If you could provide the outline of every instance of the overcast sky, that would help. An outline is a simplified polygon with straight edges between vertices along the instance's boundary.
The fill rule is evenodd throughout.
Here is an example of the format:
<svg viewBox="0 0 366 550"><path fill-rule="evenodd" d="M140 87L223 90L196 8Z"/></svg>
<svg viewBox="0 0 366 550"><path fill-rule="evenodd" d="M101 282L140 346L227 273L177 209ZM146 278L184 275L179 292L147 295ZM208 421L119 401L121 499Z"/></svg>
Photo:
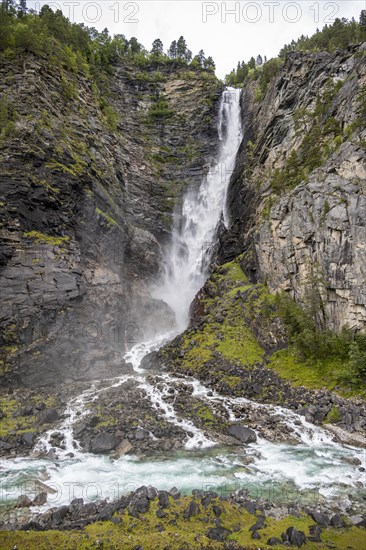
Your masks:
<svg viewBox="0 0 366 550"><path fill-rule="evenodd" d="M159 37L163 42L166 50L173 39L184 36L190 49L195 55L201 48L216 61L216 74L222 79L236 64L238 60L248 61L251 56L265 55L269 58L277 55L282 46L303 34L312 34L317 27L322 28L326 23L331 24L337 16L350 19L353 15L357 21L361 10L366 8L366 0L320 1L299 0L295 2L284 0L265 0L233 2L203 2L195 0L156 1L152 0L139 1L99 0L59 0L50 2L42 1L28 1L28 6L38 9L46 3L54 9L62 9L63 13L72 20L102 30L107 27L111 34L122 33L128 38L135 36L149 50L154 39Z"/></svg>

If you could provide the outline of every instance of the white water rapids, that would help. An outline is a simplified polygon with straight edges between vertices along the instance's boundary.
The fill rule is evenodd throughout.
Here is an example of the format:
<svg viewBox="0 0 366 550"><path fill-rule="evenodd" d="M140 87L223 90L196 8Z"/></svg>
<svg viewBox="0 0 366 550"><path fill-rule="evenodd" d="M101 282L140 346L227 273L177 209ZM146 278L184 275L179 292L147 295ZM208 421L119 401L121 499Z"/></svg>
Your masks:
<svg viewBox="0 0 366 550"><path fill-rule="evenodd" d="M137 344L126 355L125 359L133 364L134 373L110 381L109 387L121 387L133 377L154 408L168 421L180 427L188 434L185 451L167 453L146 459L127 455L116 460L107 457L82 452L73 436L73 422L88 413L88 404L107 388L102 388L96 384L68 404L66 418L58 430L65 435L65 448L57 451L57 459L24 457L0 461L1 485L1 499L6 503L25 493L31 497L40 491L36 480L42 481L55 490L42 509L68 503L74 498L82 496L86 501L101 498L113 499L142 485L152 485L160 489L169 489L174 485L183 491L213 488L222 494L239 487L247 489L253 497L267 497L280 504L306 499L307 503L314 504L324 497L348 504L351 495L362 492L364 473L357 467L343 460L358 457L366 468L365 454L363 450L335 443L329 433L306 422L303 417L277 406L255 404L243 398L223 397L192 378L180 378L161 373L158 386L149 382L140 364L146 354L158 348L177 333L174 329L171 334L161 334L155 339ZM161 284L153 290L154 296L164 299L175 312L179 330L183 330L187 323L190 303L205 280L211 247L220 218L227 222L224 210L226 192L241 137L239 91L229 90L223 94L219 118L220 148L216 165L202 182L200 189L190 189L184 199L181 214L176 217L172 243L167 258L167 269ZM194 397L212 405L224 407L231 420L241 420L233 411L242 405L269 410L273 416L279 416L299 441L298 445L272 443L261 438L244 449L223 447L195 426L193 421L182 418L174 409L174 404L167 400L170 385L177 382L192 388ZM52 429L37 442L35 450L48 451L51 447ZM248 455L253 459L248 465Z"/></svg>

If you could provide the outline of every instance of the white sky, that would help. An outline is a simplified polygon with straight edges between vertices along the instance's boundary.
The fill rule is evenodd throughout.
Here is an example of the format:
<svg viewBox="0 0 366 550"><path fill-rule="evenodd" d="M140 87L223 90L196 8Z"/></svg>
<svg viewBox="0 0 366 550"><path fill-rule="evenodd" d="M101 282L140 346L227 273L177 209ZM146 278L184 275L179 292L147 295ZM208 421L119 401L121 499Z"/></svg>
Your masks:
<svg viewBox="0 0 366 550"><path fill-rule="evenodd" d="M305 0L290 1L281 0L233 1L228 2L189 0L160 1L150 0L123 1L115 0L79 0L33 1L28 0L28 7L34 7L37 11L46 3L53 9L62 9L63 13L73 21L102 30L107 27L111 34L122 33L128 38L135 36L149 50L154 38L161 38L166 50L172 41L183 35L194 55L202 48L206 55L211 55L216 63L216 73L221 79L236 65L238 60L248 61L251 56L265 55L269 58L277 55L282 46L303 34L310 35L318 28L322 28L326 23L331 24L336 17L345 17L349 19L353 16L358 21L361 10L366 8L366 0L311 1Z"/></svg>

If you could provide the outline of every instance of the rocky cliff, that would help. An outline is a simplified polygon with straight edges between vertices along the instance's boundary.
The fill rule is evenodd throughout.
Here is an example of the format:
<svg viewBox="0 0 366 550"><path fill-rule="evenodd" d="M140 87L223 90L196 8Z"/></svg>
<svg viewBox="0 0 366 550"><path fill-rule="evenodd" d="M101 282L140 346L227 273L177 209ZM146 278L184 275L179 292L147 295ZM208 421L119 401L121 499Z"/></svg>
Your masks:
<svg viewBox="0 0 366 550"><path fill-rule="evenodd" d="M284 64L263 95L255 82L249 84L243 89L242 106L244 135L235 171L231 180L229 194L230 229L222 236L221 261L230 260L241 252L245 252L243 266L252 281L266 282L271 292L285 291L302 304L313 308L319 327L339 330L345 326L358 330L366 327L366 276L365 253L366 231L366 157L365 100L366 70L365 45L340 52L311 54L295 53L288 55Z"/></svg>
<svg viewBox="0 0 366 550"><path fill-rule="evenodd" d="M291 53L264 91L256 81L249 81L243 89L241 98L243 137L229 185L228 197L229 227L220 229L220 246L212 274L192 304L190 327L152 359L159 367L198 377L221 393L249 398L258 402L277 403L300 411L310 422L336 424L350 431L365 432L365 409L362 400L348 403L337 395L365 397L365 349L362 336L366 321L366 274L365 253L366 163L365 92L366 78L365 45L340 52L311 54Z"/></svg>
<svg viewBox="0 0 366 550"><path fill-rule="evenodd" d="M190 70L179 65L139 67L126 59L96 80L82 73L54 66L42 58L29 54L21 58L3 59L0 90L7 115L12 120L11 129L0 143L2 164L0 205L1 211L0 290L2 298L0 318L2 351L1 370L7 381L36 386L101 377L106 371L120 373L126 368L122 359L125 345L149 334L158 317L160 324L171 321L171 315L163 303L152 300L147 290L148 282L158 273L162 263L162 249L169 236L173 211L187 186L198 184L208 169L217 144L216 117L222 86L212 73Z"/></svg>

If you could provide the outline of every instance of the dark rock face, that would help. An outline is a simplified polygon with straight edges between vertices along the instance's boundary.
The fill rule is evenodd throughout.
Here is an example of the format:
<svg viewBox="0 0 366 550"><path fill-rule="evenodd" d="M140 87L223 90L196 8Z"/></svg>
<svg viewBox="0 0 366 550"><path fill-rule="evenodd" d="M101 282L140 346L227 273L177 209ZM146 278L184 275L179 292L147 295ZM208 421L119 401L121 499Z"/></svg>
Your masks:
<svg viewBox="0 0 366 550"><path fill-rule="evenodd" d="M308 284L304 284L316 273L318 277L317 289L324 306L318 320L320 325L337 331L346 325L362 330L366 324L366 291L363 264L363 248L366 214L365 180L366 152L361 144L365 138L364 120L351 136L343 131L356 120L358 105L357 96L366 79L363 44L340 52L311 54L293 53L286 58L285 64L271 84L263 100L259 102L255 100L255 84L247 84L242 93L243 138L228 191L228 203L231 225L228 231L222 230L219 257L222 264L245 252L242 264L251 282L266 281L271 292L285 291L302 304L306 301ZM310 170L309 177L295 187L282 189L274 196L271 183L274 172L283 169L292 152L300 151L301 143L310 130L318 101L323 103L325 111L322 124L335 122L339 129L333 136L340 144L325 155L324 146L319 142L324 158L320 167ZM324 98L327 90L333 89L333 96L327 106ZM305 113L305 118L299 126L298 113Z"/></svg>
<svg viewBox="0 0 366 550"><path fill-rule="evenodd" d="M251 429L244 426L240 424L234 424L229 428L228 433L240 441L246 444L251 443L256 441L257 439L255 432Z"/></svg>
<svg viewBox="0 0 366 550"><path fill-rule="evenodd" d="M186 187L198 184L207 172L218 143L216 118L222 86L214 77L205 79L198 74L187 73L179 68L149 68L141 79L141 68L122 62L107 79L108 100L118 119L116 130L109 127L86 77L69 75L77 92L77 99L66 98L58 71L30 54L24 59L3 62L1 70L0 93L14 98L18 119L13 135L0 143L0 153L2 165L0 207L0 292L2 297L0 313L1 344L13 350L4 357L5 384L21 384L32 387L101 378L125 373L130 369L122 360L125 348L153 330L156 325L171 327L174 317L166 305L150 297L146 283L162 269L162 248L170 234L172 213ZM154 121L149 114L159 96L165 98L173 115L169 119Z"/></svg>

